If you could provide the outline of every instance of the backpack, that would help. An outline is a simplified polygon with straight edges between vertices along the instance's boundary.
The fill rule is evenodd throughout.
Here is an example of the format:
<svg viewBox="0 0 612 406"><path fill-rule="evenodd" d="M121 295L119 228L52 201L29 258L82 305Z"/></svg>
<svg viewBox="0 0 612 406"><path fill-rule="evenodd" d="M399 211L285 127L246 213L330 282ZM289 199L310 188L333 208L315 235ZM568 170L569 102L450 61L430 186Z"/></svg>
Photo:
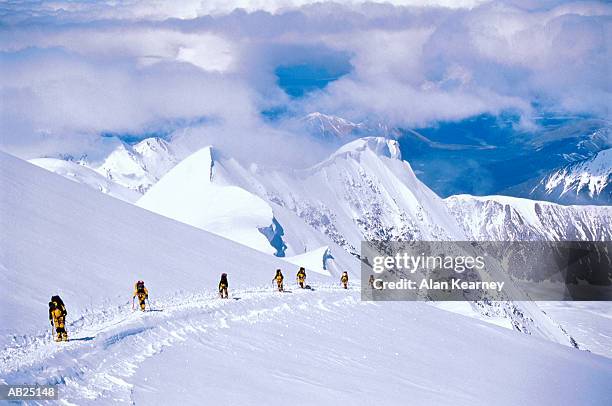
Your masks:
<svg viewBox="0 0 612 406"><path fill-rule="evenodd" d="M54 302L54 308L56 307L60 309L62 313L63 317L67 315L67 313L65 305L63 301L59 295L55 295L51 297L51 302L49 302L50 310L52 305Z"/></svg>

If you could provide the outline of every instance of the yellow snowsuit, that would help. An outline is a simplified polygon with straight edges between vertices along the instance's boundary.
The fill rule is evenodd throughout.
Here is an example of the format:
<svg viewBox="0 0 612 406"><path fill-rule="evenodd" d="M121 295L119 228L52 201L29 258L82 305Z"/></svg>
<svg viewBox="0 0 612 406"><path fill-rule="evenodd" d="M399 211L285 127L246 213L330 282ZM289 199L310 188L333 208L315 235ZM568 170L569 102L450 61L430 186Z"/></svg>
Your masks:
<svg viewBox="0 0 612 406"><path fill-rule="evenodd" d="M145 287L140 291L139 292L138 288L136 283L133 298L138 297L140 307L141 311L145 311L145 308L146 304L145 300L148 299L148 291L146 287Z"/></svg>
<svg viewBox="0 0 612 406"><path fill-rule="evenodd" d="M53 324L56 329L57 336L56 341L67 341L68 339L67 333L65 329L65 317L62 311L59 307L56 307L50 311L52 316Z"/></svg>
<svg viewBox="0 0 612 406"><path fill-rule="evenodd" d="M301 288L304 288L304 283L306 278L306 274L303 268L299 268L301 269L298 272L296 278L297 276L298 283Z"/></svg>
<svg viewBox="0 0 612 406"><path fill-rule="evenodd" d="M283 280L284 278L281 272L277 272L277 273L274 279L276 281L277 285L279 291L283 291Z"/></svg>
<svg viewBox="0 0 612 406"><path fill-rule="evenodd" d="M341 281L343 285L343 286L346 290L348 286L348 274L345 272L344 271L341 277Z"/></svg>

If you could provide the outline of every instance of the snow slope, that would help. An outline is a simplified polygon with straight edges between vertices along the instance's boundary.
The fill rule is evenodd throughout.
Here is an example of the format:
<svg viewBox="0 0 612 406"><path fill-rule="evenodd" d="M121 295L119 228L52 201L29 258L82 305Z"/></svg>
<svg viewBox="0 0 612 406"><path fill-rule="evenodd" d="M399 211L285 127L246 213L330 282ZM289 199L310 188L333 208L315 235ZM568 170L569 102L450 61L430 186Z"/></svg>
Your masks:
<svg viewBox="0 0 612 406"><path fill-rule="evenodd" d="M83 165L70 161L52 158L40 158L29 160L29 162L35 165L65 177L78 183L84 184L103 193L128 202L135 202L141 195L137 192L127 188L103 176L97 172Z"/></svg>
<svg viewBox="0 0 612 406"><path fill-rule="evenodd" d="M549 302L538 302L538 306L557 321L579 342L591 352L605 356L612 359L612 303L608 302L559 302L547 301Z"/></svg>
<svg viewBox="0 0 612 406"><path fill-rule="evenodd" d="M59 345L40 338L4 352L0 380L8 382L60 383L61 397L72 404L202 404L203 399L213 404L294 405L380 404L389 405L508 405L527 404L550 405L604 405L612 401L609 383L612 376L612 360L586 352L568 348L437 309L422 303L378 303L360 302L358 292L315 286L316 290L281 294L263 290L234 291L239 300L222 301L211 295L161 298L154 303L156 312L134 313L124 307L86 315L69 328L76 340Z"/></svg>
<svg viewBox="0 0 612 406"><path fill-rule="evenodd" d="M333 292L316 299L298 296L276 299L269 310L253 315L242 301L221 313L228 321L212 331L206 340L186 334L185 341L167 349L157 358L149 358L133 377L135 402L173 401L169 393L197 385L200 389L196 391L183 390L185 402L196 404L204 396L214 404L309 405L514 405L527 404L550 405L603 405L612 400L607 381L611 377L612 367L610 360L560 347L435 309L423 304L363 304L356 296ZM186 360L191 368L202 372L203 377L190 376L168 393L155 388L165 382L172 381L173 371L166 366L176 364L177 359ZM214 382L218 379L226 383L224 393L215 389ZM232 365L240 365L240 380L235 380Z"/></svg>
<svg viewBox="0 0 612 406"><path fill-rule="evenodd" d="M181 291L195 292L216 287L220 272L229 272L231 287L268 284L277 268L293 270L296 266L209 233L160 216L97 192L6 154L0 152L0 230L0 266L1 306L5 315L11 314L11 322L0 325L0 345L6 344L10 334L25 334L48 325L46 307L51 295L58 293L64 298L73 316L110 302L123 303L130 297L135 279L145 279L153 298Z"/></svg>
<svg viewBox="0 0 612 406"><path fill-rule="evenodd" d="M329 263L328 259L331 255L329 247L325 246L318 249L308 252L290 257L286 257L285 260L296 265L306 267L313 271L324 275L331 276L330 272L328 271Z"/></svg>

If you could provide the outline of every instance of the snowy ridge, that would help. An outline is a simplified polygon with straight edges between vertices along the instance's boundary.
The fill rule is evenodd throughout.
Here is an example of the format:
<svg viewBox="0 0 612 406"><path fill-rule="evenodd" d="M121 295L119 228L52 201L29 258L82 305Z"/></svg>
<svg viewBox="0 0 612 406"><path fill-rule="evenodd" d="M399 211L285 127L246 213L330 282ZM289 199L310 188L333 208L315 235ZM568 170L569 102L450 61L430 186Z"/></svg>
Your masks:
<svg viewBox="0 0 612 406"><path fill-rule="evenodd" d="M329 115L318 112L314 112L307 115L301 119L308 132L319 136L324 139L337 139L342 140L355 135L354 132L365 127L360 123L354 123L341 117Z"/></svg>
<svg viewBox="0 0 612 406"><path fill-rule="evenodd" d="M265 201L241 188L229 185L223 185L213 180L214 174L220 164L214 160L212 147L207 147L193 154L182 161L157 183L137 202L138 206L165 216L219 235L266 253L273 254L277 252L260 229L270 227L273 223L273 213L271 208Z"/></svg>
<svg viewBox="0 0 612 406"><path fill-rule="evenodd" d="M247 168L234 159L217 152L214 185L237 187L262 199L267 206L261 220L254 221L269 243L265 243L256 233L251 238L260 241L252 245L267 252L273 249L277 255L298 255L325 245L336 245L355 255L361 239L468 239L473 238L488 239L609 239L609 209L565 207L521 199L497 197L452 196L443 201L417 179L409 164L402 160L397 141L378 137L365 137L353 141L341 147L326 160L306 170L285 172L255 166ZM142 191L147 189L175 165L176 159L170 145L161 139L146 139L131 149L121 144L102 166L110 178ZM609 158L608 149L589 162L588 170L598 177L579 178L583 185L596 185L604 196L608 187L601 184ZM176 219L168 207L163 212ZM257 200L257 206L264 210L262 202ZM301 236L309 234L307 244ZM586 164L576 164L576 170ZM157 211L154 204L149 209ZM225 236L234 238L226 231ZM319 119L325 115L315 114ZM332 248L335 256L338 249Z"/></svg>
<svg viewBox="0 0 612 406"><path fill-rule="evenodd" d="M107 156L101 164L91 164L96 171L119 184L143 194L171 168L178 162L169 145L166 141L158 138L150 138L142 141L132 147L122 142L117 147L111 154Z"/></svg>
<svg viewBox="0 0 612 406"><path fill-rule="evenodd" d="M120 144L99 166L95 166L95 170L109 179L119 184L142 193L152 186L156 180L145 168L139 160L135 152L125 144Z"/></svg>
<svg viewBox="0 0 612 406"><path fill-rule="evenodd" d="M259 185L253 191L264 191L269 199L293 212L314 228L327 235L350 252L356 252L362 239L383 238L399 238L419 235L431 238L459 237L459 230L440 199L416 178L408 163L400 160L396 141L379 138L363 138L347 144L325 161L306 170L288 173L255 173L246 185Z"/></svg>
<svg viewBox="0 0 612 406"><path fill-rule="evenodd" d="M526 241L537 240L560 241L612 241L612 206L564 206L552 203L504 196L489 196L479 197L468 195L456 195L446 199L450 211L461 225L468 239L484 241L488 240L497 241Z"/></svg>
<svg viewBox="0 0 612 406"><path fill-rule="evenodd" d="M141 195L137 192L127 188L103 176L97 172L83 165L78 164L74 162L51 158L31 159L29 162L42 168L62 176L75 182L84 184L92 188L116 198L129 202L135 202Z"/></svg>
<svg viewBox="0 0 612 406"><path fill-rule="evenodd" d="M292 256L315 250L324 245L329 247L334 253L328 257L327 266L331 269L353 270L357 268L357 260L345 253L328 238L312 230L293 214L243 187L243 180L251 175L251 171L243 167L234 159L226 158L212 147L207 147L188 157L171 170L138 201L137 205L157 213L211 232L261 251L279 256Z"/></svg>
<svg viewBox="0 0 612 406"><path fill-rule="evenodd" d="M537 201L499 196L475 197L464 195L441 199L417 178L408 163L402 160L397 141L378 137L366 137L350 142L339 149L324 161L308 169L296 171L279 171L257 166L246 168L233 158L227 158L216 152L213 184L236 187L266 202L265 214L256 228L261 232L263 227L269 228L265 233L269 244L275 238L277 254L281 248L289 257L314 250L322 246L331 246L332 255L336 257L340 246L347 253L357 255L362 239L478 240L605 240L611 238L610 208L568 207ZM343 265L354 268L345 258ZM165 192L171 200L176 193ZM214 210L214 205L207 205L207 210ZM193 208L202 211L202 205Z"/></svg>
<svg viewBox="0 0 612 406"><path fill-rule="evenodd" d="M175 153L168 142L160 138L147 138L133 146L133 151L138 153L140 163L145 170L157 180L161 179L163 176L179 162Z"/></svg>
<svg viewBox="0 0 612 406"><path fill-rule="evenodd" d="M30 162L74 181L82 183L102 192L125 201L134 202L174 166L180 161L170 144L161 138L148 138L132 146L116 138L112 138L108 142L112 148L111 152L101 158L93 159L84 154L79 160L69 155L62 155L58 158L48 157L33 159Z"/></svg>
<svg viewBox="0 0 612 406"><path fill-rule="evenodd" d="M399 144L396 140L391 140L380 137L364 137L346 144L337 150L328 160L332 160L341 155L349 155L355 158L366 151L371 151L378 156L394 159L401 160L401 154Z"/></svg>
<svg viewBox="0 0 612 406"><path fill-rule="evenodd" d="M560 202L576 203L581 202L588 202L608 204L612 204L612 149L607 149L599 152L594 156L588 159L572 163L550 174L540 181L532 190L529 195L536 197L541 196Z"/></svg>
<svg viewBox="0 0 612 406"><path fill-rule="evenodd" d="M331 115L318 112L313 112L300 119L298 123L301 128L305 128L307 132L315 137L332 142L346 142L352 139L369 136L393 138L399 135L399 131L395 128L389 126L383 122L371 121L367 121L356 123L338 116Z"/></svg>

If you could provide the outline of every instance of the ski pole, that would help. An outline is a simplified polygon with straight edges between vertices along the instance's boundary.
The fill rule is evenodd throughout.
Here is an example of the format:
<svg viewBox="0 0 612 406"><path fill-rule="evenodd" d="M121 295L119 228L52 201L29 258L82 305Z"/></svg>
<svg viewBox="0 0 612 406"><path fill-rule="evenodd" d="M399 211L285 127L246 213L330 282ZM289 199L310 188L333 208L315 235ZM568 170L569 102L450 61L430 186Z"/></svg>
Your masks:
<svg viewBox="0 0 612 406"><path fill-rule="evenodd" d="M149 307L149 311L153 311L152 310L149 299L148 298L147 296L146 300Z"/></svg>
<svg viewBox="0 0 612 406"><path fill-rule="evenodd" d="M134 296L132 299L132 310L134 310Z"/></svg>

